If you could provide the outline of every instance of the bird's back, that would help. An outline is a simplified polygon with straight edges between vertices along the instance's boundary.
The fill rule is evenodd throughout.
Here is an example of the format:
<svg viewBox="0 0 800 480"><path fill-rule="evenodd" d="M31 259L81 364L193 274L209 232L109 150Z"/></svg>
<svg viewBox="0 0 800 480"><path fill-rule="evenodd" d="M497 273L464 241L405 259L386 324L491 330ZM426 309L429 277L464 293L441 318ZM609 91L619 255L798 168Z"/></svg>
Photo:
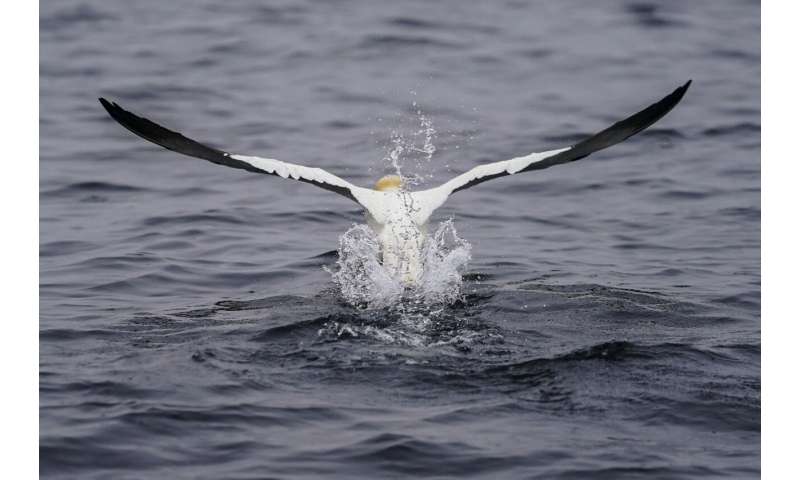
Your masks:
<svg viewBox="0 0 800 480"><path fill-rule="evenodd" d="M412 193L405 191L398 190L386 192L375 192L379 195L368 210L368 222L380 241L383 267L406 284L416 284L421 277L423 268L422 253L427 229L424 222L419 222L419 205L415 205L415 199Z"/></svg>

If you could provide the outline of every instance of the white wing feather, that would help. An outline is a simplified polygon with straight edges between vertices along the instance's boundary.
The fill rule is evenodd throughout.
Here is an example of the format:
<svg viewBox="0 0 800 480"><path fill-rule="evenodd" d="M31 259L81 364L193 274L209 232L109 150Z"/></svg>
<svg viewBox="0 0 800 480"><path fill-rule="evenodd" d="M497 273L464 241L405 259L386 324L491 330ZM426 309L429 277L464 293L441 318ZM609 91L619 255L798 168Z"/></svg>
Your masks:
<svg viewBox="0 0 800 480"><path fill-rule="evenodd" d="M549 158L570 148L570 147L544 152L537 152L524 156L477 166L441 185L432 189L412 193L419 210L417 219L420 224L425 223L432 213L443 204L454 191L461 189L473 181L501 174L510 175L518 173L536 162Z"/></svg>
<svg viewBox="0 0 800 480"><path fill-rule="evenodd" d="M237 160L243 161L267 173L276 175L282 178L288 178L298 180L307 180L339 187L351 189L358 187L337 176L317 167L308 167L268 158L235 154L229 154L228 156Z"/></svg>

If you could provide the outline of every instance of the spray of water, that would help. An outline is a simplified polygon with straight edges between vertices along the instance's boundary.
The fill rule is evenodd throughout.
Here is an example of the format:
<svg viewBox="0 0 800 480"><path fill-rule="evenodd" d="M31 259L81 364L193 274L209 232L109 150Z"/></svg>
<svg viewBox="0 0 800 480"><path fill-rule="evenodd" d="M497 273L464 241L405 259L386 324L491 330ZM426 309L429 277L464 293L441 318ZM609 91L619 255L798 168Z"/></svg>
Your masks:
<svg viewBox="0 0 800 480"><path fill-rule="evenodd" d="M416 125L411 129L397 129L392 132L390 140L390 146L383 160L390 169L403 178L408 187L420 185L430 178L429 167L432 159L437 149L434 143L438 132L434 127L431 118L426 115L415 100L412 104L416 117Z"/></svg>
<svg viewBox="0 0 800 480"><path fill-rule="evenodd" d="M380 243L370 227L362 224L354 225L340 237L338 253L339 257L335 268L329 270L344 299L349 303L360 308L411 308L415 305L429 307L449 304L461 297L462 275L471 257L471 246L467 241L459 237L451 219L439 224L434 234L426 238L423 247L423 273L419 282L412 286L404 285L401 279L383 267L380 261Z"/></svg>

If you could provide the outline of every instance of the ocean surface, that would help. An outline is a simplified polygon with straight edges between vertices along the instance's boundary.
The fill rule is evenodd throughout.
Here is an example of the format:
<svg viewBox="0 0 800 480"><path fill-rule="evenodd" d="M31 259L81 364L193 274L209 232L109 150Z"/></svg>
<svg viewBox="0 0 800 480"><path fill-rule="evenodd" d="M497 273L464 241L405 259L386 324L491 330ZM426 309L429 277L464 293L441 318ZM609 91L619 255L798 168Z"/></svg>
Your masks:
<svg viewBox="0 0 800 480"><path fill-rule="evenodd" d="M108 479L524 478L599 479L758 478L760 470L760 6L754 1L461 2L157 1L125 2L50 0L40 2L40 471L43 478ZM364 220L357 204L313 186L222 167L169 152L135 137L110 119L96 100L100 95L196 139L235 152L318 166L366 187L398 164L426 188L479 164L564 147L656 101L690 78L695 81L681 104L650 130L579 162L488 182L454 195L435 217L435 224L448 220L471 249L456 300L449 303L404 302L378 308L352 304L334 280L341 235Z"/></svg>

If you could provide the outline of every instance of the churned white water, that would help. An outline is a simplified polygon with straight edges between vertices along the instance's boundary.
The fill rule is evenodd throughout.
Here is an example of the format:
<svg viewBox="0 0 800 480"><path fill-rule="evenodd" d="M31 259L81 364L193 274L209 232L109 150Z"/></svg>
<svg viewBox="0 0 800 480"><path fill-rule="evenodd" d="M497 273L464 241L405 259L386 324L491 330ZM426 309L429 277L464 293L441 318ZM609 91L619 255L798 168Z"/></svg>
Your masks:
<svg viewBox="0 0 800 480"><path fill-rule="evenodd" d="M352 305L364 308L380 308L408 302L422 303L426 305L450 304L461 296L462 276L471 257L471 245L457 234L453 221L449 219L439 224L434 233L425 239L423 247L423 272L419 283L410 286L403 283L401 279L383 266L380 260L380 244L376 235L368 225L360 224L354 225L340 237L338 250L339 258L334 269L329 270L344 299Z"/></svg>

